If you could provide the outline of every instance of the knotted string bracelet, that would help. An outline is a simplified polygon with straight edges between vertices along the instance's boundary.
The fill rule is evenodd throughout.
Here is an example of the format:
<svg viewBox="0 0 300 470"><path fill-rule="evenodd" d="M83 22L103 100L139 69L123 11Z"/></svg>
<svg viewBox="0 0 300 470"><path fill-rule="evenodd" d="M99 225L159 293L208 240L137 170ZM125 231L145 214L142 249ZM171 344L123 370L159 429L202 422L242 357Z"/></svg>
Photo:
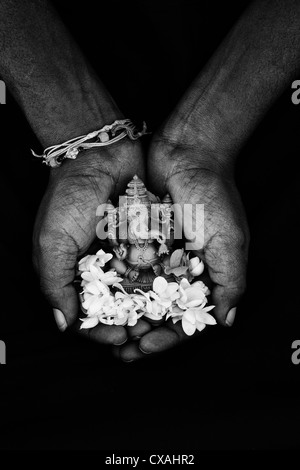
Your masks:
<svg viewBox="0 0 300 470"><path fill-rule="evenodd" d="M88 134L71 139L63 143L46 148L41 155L36 154L32 149L31 151L34 156L38 158L42 158L44 164L54 168L60 166L65 159L76 159L80 151L83 150L95 147L101 147L113 144L128 136L131 140L135 140L148 133L146 124L144 121L142 131L138 131L136 127L129 118L122 120L117 120L110 125L106 125L99 130L94 131Z"/></svg>

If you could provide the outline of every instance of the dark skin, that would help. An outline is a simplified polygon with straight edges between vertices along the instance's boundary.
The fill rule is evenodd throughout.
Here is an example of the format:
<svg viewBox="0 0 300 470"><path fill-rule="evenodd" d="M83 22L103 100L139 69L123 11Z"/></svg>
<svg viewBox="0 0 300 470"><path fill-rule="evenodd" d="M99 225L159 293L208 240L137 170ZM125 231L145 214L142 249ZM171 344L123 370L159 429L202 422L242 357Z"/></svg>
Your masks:
<svg viewBox="0 0 300 470"><path fill-rule="evenodd" d="M77 160L65 162L60 169L51 170L50 182L37 217L34 239L34 260L43 290L53 308L61 310L65 323L59 323L61 330L76 325L78 306L76 294L72 284L76 259L85 252L93 239L96 207L108 198L122 193L126 184L136 172L143 179L146 171L151 190L156 193L170 193L175 203L200 203L205 205L205 237L203 249L196 254L204 260L213 285L211 302L215 305L214 314L220 324L229 326L233 323L237 305L245 289L247 259L249 236L245 214L234 180L234 163L241 148L273 103L295 78L300 65L300 1L292 0L283 2L262 0L255 2L246 10L161 128L154 135L147 157L143 155L140 144L126 140L100 151L82 152ZM43 146L51 145L88 132L123 117L116 104L95 75L57 16L44 0L34 2L38 7L33 10L30 2L24 1L21 13L15 1L3 0L0 6L0 30L9 39L2 48L0 68L3 77L18 101L28 120ZM175 346L187 339L179 324L166 323L155 328L141 319L136 326L131 328L98 326L88 333L91 338L102 343L118 345L127 341L115 349L115 355L126 361L133 361ZM35 25L44 20L49 27L35 29ZM58 80L67 71L64 80ZM35 33L40 41L33 40ZM17 36L10 31L19 31Z"/></svg>

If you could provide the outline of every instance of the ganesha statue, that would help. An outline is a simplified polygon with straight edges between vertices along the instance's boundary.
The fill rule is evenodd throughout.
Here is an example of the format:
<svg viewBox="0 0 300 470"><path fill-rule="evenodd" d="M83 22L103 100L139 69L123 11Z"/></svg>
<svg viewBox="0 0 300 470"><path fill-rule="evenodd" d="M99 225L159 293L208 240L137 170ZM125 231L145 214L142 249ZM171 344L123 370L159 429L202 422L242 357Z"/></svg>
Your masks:
<svg viewBox="0 0 300 470"><path fill-rule="evenodd" d="M175 224L172 200L168 194L161 200L149 192L137 175L127 185L126 194L120 197L118 207L114 206L111 201L98 207L97 215L102 217L97 226L96 231L98 238L102 240L101 249L85 256L78 261L78 278L77 283L81 309L84 314L80 328L93 328L100 323L105 325L134 326L141 317L153 324L157 325L165 321L180 322L185 333L192 336L196 330L202 331L205 326L216 324L215 319L208 312L215 307L207 304L210 292L207 286L198 278L204 270L204 263L200 258L187 251L180 244L175 250Z"/></svg>
<svg viewBox="0 0 300 470"><path fill-rule="evenodd" d="M100 231L107 225L107 233L109 244L114 255L110 262L110 266L123 278L122 286L129 294L137 288L147 291L151 289L155 277L159 276L168 277L164 270L164 261L168 259L171 251L174 239L174 221L172 209L172 198L167 194L161 201L149 192L140 178L136 174L127 186L126 194L120 198L119 207L114 207L110 201L106 205L104 217L99 226Z"/></svg>

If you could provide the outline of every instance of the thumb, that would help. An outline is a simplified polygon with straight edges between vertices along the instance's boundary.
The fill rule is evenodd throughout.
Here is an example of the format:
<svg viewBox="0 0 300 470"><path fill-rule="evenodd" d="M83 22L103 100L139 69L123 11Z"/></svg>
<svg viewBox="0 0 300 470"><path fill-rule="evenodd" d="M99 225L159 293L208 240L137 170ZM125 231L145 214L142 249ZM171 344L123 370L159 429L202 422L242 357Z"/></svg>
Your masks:
<svg viewBox="0 0 300 470"><path fill-rule="evenodd" d="M208 271L210 278L214 285L212 289L212 304L216 306L213 311L215 316L219 323L225 326L232 326L235 318L238 303L245 291L246 285L247 249L246 251L244 244L232 243L225 243L223 241L205 251L205 261L208 267Z"/></svg>
<svg viewBox="0 0 300 470"><path fill-rule="evenodd" d="M39 277L41 290L52 307L55 321L60 331L65 331L67 327L73 324L77 318L78 306L77 294L73 285L77 255L77 249L72 239L65 234L47 232L47 234L39 235L37 240L34 242L33 255L33 260L35 268Z"/></svg>
<svg viewBox="0 0 300 470"><path fill-rule="evenodd" d="M62 288L60 293L67 299L66 303L55 291L52 296L52 302L49 297L48 300L52 305L57 305L58 307L54 307L53 310L54 318L58 327L61 332L65 331L67 327L74 323L74 322L77 317L78 306L77 295L74 287L69 285Z"/></svg>
<svg viewBox="0 0 300 470"><path fill-rule="evenodd" d="M232 326L234 322L237 310L237 306L240 299L245 289L235 289L234 291L225 286L220 286L218 285L213 288L212 293L212 303L215 307L213 311L215 316L219 323L225 326Z"/></svg>

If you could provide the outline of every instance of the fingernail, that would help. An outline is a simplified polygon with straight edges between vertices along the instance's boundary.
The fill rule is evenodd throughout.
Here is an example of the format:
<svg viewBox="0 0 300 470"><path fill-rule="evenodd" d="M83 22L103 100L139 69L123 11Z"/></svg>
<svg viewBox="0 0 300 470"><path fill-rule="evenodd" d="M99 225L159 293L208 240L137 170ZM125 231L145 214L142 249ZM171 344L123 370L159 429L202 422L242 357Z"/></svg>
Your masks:
<svg viewBox="0 0 300 470"><path fill-rule="evenodd" d="M232 326L234 322L236 314L236 312L237 308L235 307L231 309L228 313L226 318L226 322L227 326Z"/></svg>
<svg viewBox="0 0 300 470"><path fill-rule="evenodd" d="M145 351L140 347L139 346L140 351L144 354L148 354L147 355L151 354L151 352Z"/></svg>
<svg viewBox="0 0 300 470"><path fill-rule="evenodd" d="M127 337L125 340L119 343L114 343L115 346L120 346L127 342Z"/></svg>
<svg viewBox="0 0 300 470"><path fill-rule="evenodd" d="M137 341L141 339L141 336L135 335L137 336L134 336L130 339L133 341Z"/></svg>
<svg viewBox="0 0 300 470"><path fill-rule="evenodd" d="M53 311L54 316L56 323L58 327L61 332L65 331L67 327L67 323L64 314L58 309L54 308Z"/></svg>

